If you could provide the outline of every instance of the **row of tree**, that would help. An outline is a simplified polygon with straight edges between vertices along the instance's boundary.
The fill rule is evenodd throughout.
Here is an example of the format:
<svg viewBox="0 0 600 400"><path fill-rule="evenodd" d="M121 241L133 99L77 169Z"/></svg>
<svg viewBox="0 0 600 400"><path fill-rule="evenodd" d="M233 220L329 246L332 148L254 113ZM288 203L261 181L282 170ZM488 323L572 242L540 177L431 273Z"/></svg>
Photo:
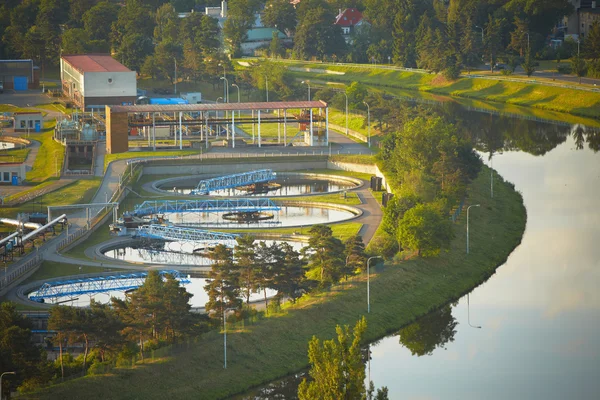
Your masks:
<svg viewBox="0 0 600 400"><path fill-rule="evenodd" d="M92 300L89 308L81 308L66 306L56 306L51 309L47 328L56 332L52 342L59 350L60 377L65 378L65 364L63 354L66 347L83 347L80 366L81 371L85 373L89 368L88 360L90 352L94 362L103 363L109 360L115 360L119 354L130 354L139 351L140 357L144 359L144 352L148 347L155 348L166 343L172 343L203 331L206 327L205 318L197 314L190 313L190 295L171 274L166 274L164 279L157 271L150 271L144 283L136 290L126 294L125 299L111 298L111 304L101 304Z"/></svg>
<svg viewBox="0 0 600 400"><path fill-rule="evenodd" d="M210 298L205 309L216 319L222 319L224 310L229 309L241 310L244 302L248 307L252 293L263 292L266 307L268 305L267 290L276 290L275 303L279 304L282 299L287 298L294 302L307 291L317 288L325 288L365 268L366 255L361 236L353 236L343 243L332 235L332 229L323 225L314 225L309 232L310 236L308 245L298 252L287 242L267 244L263 241L256 242L254 236L246 235L237 238L237 244L233 250L223 245L218 245L209 255L213 262L205 288Z"/></svg>

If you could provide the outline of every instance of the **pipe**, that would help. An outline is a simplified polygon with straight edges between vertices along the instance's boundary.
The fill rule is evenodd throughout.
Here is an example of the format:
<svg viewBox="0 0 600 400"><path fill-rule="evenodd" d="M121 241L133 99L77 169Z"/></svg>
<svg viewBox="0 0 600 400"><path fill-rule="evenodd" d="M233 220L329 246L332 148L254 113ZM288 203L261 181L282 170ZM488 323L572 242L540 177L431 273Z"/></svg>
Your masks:
<svg viewBox="0 0 600 400"><path fill-rule="evenodd" d="M6 218L0 218L0 223L17 226L23 226L30 229L39 229L42 225L38 223L28 222L23 222L23 223L17 220Z"/></svg>
<svg viewBox="0 0 600 400"><path fill-rule="evenodd" d="M62 214L61 216L51 221L47 224L37 229L22 237L22 242L27 241L36 236L40 233L45 231L47 228L51 227L56 224L62 220L66 220L66 214Z"/></svg>
<svg viewBox="0 0 600 400"><path fill-rule="evenodd" d="M12 239L17 237L21 234L18 232L16 232L2 239L0 239L0 246L1 248L3 244L8 242Z"/></svg>

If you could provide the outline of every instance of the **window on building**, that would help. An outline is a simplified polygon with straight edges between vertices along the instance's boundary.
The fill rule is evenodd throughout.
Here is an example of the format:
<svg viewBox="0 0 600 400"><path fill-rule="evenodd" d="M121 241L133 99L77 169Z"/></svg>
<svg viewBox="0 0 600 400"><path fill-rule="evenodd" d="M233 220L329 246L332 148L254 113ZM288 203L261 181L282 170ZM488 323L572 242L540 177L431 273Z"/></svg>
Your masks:
<svg viewBox="0 0 600 400"><path fill-rule="evenodd" d="M34 124L33 126L33 120L29 120L28 122L29 126L29 128L33 128Z"/></svg>
<svg viewBox="0 0 600 400"><path fill-rule="evenodd" d="M4 172L3 175L3 181L7 182L10 181L10 173L8 172Z"/></svg>
<svg viewBox="0 0 600 400"><path fill-rule="evenodd" d="M20 122L20 128L25 129L26 127L26 121L22 120Z"/></svg>

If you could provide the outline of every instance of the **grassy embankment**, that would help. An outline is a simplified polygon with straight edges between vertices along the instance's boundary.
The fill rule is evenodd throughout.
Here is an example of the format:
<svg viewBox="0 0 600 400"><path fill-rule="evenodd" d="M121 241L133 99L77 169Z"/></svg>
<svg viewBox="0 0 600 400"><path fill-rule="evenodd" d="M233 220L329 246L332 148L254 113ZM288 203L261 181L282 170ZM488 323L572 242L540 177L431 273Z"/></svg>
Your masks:
<svg viewBox="0 0 600 400"><path fill-rule="evenodd" d="M274 316L251 323L233 325L228 328L228 369L222 369L223 349L222 334L212 331L202 336L183 351L166 358L137 365L132 369L117 369L110 375L88 377L67 382L26 397L34 399L117 398L135 398L158 399L168 392L171 399L203 398L208 399L222 398L299 370L307 366L307 342L313 334L323 339L333 337L336 324L352 324L366 312L365 300L366 282L363 276L345 285L346 289L335 287L330 292L308 298ZM470 217L471 241L471 254L465 258L465 215L461 216L454 228L456 236L449 251L436 258L410 260L386 265L386 270L371 279L371 312L368 316L367 340L372 341L394 332L402 326L433 309L458 298L489 277L520 242L525 226L526 215L521 196L508 183L498 183L493 200L489 196L489 170L485 168L471 186L468 203L479 203L483 206Z"/></svg>
<svg viewBox="0 0 600 400"><path fill-rule="evenodd" d="M141 158L164 157L177 157L193 155L200 154L200 150L170 150L168 151L131 151L122 153L110 154L106 154L104 158L104 170L106 170L110 162L118 160L131 159Z"/></svg>
<svg viewBox="0 0 600 400"><path fill-rule="evenodd" d="M390 88L406 89L459 97L513 104L572 114L595 119L600 117L600 92L577 91L575 96L573 89L552 86L535 83L534 79L525 79L521 82L513 82L500 79L460 78L455 81L449 81L438 75L413 72L378 69L367 67L357 67L339 66L331 64L304 64L284 63L289 67L322 69L343 72L343 75L337 75L304 71L292 73L301 78L309 78L322 80L326 82L349 82L358 81L364 84Z"/></svg>
<svg viewBox="0 0 600 400"><path fill-rule="evenodd" d="M22 148L20 149L6 149L0 150L0 163L23 163L27 157L27 156L31 150L30 148ZM1 140L1 135L0 138Z"/></svg>

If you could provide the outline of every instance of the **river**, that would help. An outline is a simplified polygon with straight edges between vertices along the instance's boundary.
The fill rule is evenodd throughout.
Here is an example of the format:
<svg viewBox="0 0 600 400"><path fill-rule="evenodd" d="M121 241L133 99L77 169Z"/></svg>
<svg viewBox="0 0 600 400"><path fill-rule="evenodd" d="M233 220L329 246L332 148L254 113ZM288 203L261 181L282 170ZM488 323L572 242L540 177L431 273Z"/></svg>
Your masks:
<svg viewBox="0 0 600 400"><path fill-rule="evenodd" d="M491 151L493 168L522 193L528 214L528 220L522 243L489 280L458 301L369 346L371 357L367 364L368 374L376 387L388 386L390 399L600 399L600 151L600 136L597 131L578 126L557 125L475 113L458 112L462 127L470 132L485 162L489 165ZM298 377L288 377L239 398L293 398L299 381ZM472 246L478 233L471 232ZM472 213L483 212L475 208Z"/></svg>

